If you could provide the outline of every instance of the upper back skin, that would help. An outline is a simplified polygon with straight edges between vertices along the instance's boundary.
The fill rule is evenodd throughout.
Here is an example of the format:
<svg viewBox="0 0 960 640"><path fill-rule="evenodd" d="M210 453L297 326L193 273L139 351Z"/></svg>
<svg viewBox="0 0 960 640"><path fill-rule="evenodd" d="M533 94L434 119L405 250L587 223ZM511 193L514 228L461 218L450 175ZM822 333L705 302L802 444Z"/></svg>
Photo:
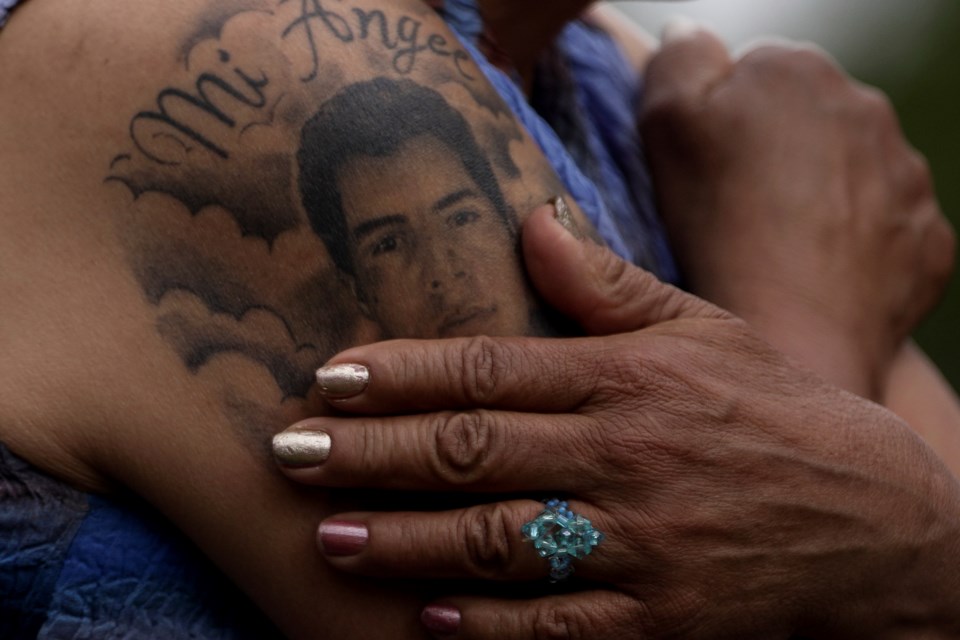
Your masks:
<svg viewBox="0 0 960 640"><path fill-rule="evenodd" d="M516 254L518 215L563 190L547 163L444 23L419 0L229 0L144 2L31 0L20 7L0 35L0 438L14 452L60 478L95 492L131 487L173 520L291 636L348 628L352 637L421 637L416 618L420 597L336 578L318 558L311 531L331 506L325 495L294 489L273 468L268 449L271 434L323 408L309 394L312 370L343 347L395 334L390 307L380 288L384 268L396 276L398 251L405 246L404 298L423 303L397 312L443 317L437 332L518 332L542 330ZM410 93L439 111L416 114L403 103L357 105L357 135L333 136L329 145L367 139L359 153L379 162L357 162L323 182L362 195L364 181L377 182L385 157L420 170L422 184L395 185L396 201L364 228L347 209L342 232L326 234L321 213L307 213L315 185L305 167L323 148L305 140L304 125L352 88L362 87L386 96ZM453 111L470 127L454 144L415 127L417 119L440 120L440 111ZM490 302L469 308L456 291L467 281L482 289L503 282L502 290L479 291ZM416 143L375 150L384 127L406 131ZM482 157L456 156L465 136L474 138ZM441 152L462 170L437 172L429 166ZM403 192L438 192L439 202L418 203ZM423 215L443 215L442 224L414 225ZM473 243L487 243L488 251L460 251ZM446 269L441 278L422 265ZM381 232L377 244L359 242ZM376 605L380 623L368 618Z"/></svg>

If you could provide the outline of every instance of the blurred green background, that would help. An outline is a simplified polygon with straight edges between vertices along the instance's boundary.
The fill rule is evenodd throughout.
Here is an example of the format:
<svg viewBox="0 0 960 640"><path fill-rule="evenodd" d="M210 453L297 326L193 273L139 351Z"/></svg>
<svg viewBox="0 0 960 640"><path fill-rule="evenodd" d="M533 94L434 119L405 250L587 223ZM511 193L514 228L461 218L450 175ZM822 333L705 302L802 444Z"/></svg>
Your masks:
<svg viewBox="0 0 960 640"><path fill-rule="evenodd" d="M908 77L891 77L881 68L873 68L865 64L855 70L859 77L886 90L891 96L901 116L908 138L930 159L943 209L955 226L960 229L960 64L960 5L952 0L943 4L917 56L917 65ZM919 342L941 368L955 389L960 389L960 277L955 276L945 299L940 308L920 329L917 336Z"/></svg>
<svg viewBox="0 0 960 640"><path fill-rule="evenodd" d="M685 2L636 2L616 4L654 34L673 15L687 15L717 30L733 48L743 47L758 36L772 34L812 41L830 51L854 76L889 93L900 115L908 138L930 160L943 209L956 227L960 228L960 4L955 0L696 0ZM916 336L920 344L937 363L955 389L960 389L960 276L955 277L942 305L923 325Z"/></svg>

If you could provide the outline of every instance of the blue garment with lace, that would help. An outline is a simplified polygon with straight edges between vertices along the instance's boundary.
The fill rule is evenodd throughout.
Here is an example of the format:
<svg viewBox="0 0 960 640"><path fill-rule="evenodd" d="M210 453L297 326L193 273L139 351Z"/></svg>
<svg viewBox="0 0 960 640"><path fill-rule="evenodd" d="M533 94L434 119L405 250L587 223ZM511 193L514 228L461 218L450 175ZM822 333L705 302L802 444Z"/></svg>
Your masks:
<svg viewBox="0 0 960 640"><path fill-rule="evenodd" d="M77 491L39 472L0 445L0 638L110 639L167 638L268 638L280 636L190 542L144 504L135 499L106 499ZM641 84L608 35L579 22L569 25L541 66L530 103L511 77L486 62L474 46L483 28L474 0L448 0L440 11L472 52L493 84L541 147L570 192L614 251L674 282L676 270L653 204L653 196L634 119ZM0 0L0 26L16 1Z"/></svg>

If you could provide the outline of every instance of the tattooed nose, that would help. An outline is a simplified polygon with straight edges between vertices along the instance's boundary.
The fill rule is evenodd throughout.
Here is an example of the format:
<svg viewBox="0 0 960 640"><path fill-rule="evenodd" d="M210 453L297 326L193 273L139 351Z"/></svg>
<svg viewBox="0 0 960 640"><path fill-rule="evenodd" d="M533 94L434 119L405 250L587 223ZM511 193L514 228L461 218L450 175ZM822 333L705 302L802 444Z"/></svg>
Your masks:
<svg viewBox="0 0 960 640"><path fill-rule="evenodd" d="M443 281L440 279L435 279L430 282L430 289L435 291L443 287ZM452 280L461 280L466 278L467 272L464 270L459 270L452 274Z"/></svg>

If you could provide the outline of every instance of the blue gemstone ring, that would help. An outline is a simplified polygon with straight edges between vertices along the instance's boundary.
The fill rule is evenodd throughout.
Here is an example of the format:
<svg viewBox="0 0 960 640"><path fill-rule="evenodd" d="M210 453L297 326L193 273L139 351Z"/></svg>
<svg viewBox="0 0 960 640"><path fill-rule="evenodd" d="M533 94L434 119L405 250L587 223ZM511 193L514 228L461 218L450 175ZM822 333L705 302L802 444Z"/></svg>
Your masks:
<svg viewBox="0 0 960 640"><path fill-rule="evenodd" d="M555 498L546 502L545 510L533 520L523 525L521 531L526 541L531 541L541 557L548 559L550 563L550 581L555 582L564 580L574 573L573 560L585 558L604 540L605 535L594 529L590 521L572 512L567 502Z"/></svg>

